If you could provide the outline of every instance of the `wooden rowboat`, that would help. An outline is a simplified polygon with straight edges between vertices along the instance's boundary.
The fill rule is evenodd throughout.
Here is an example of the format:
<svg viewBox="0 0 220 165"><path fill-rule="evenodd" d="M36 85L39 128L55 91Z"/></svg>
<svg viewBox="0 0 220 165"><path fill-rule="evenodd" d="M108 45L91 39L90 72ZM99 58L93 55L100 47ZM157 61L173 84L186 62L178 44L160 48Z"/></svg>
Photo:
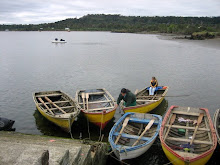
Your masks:
<svg viewBox="0 0 220 165"><path fill-rule="evenodd" d="M136 158L144 153L151 147L155 140L158 135L162 121L162 117L159 115L150 114L136 113L131 113L131 112L123 115L115 124L112 128L109 134L109 138L108 139L112 149L117 157L121 160L128 159Z"/></svg>
<svg viewBox="0 0 220 165"><path fill-rule="evenodd" d="M79 108L72 98L70 97L66 94L61 91L47 91L43 92L38 92L33 94L33 98L35 103L38 110L44 117L50 121L63 129L65 131L70 133L71 129L72 124L80 112Z"/></svg>
<svg viewBox="0 0 220 165"><path fill-rule="evenodd" d="M195 108L185 107L171 106L166 114L161 126L160 133L160 139L162 146L163 150L168 158L172 164L181 165L199 165L206 164L211 157L216 147L217 143L215 132L211 119L208 109L202 108Z"/></svg>
<svg viewBox="0 0 220 165"><path fill-rule="evenodd" d="M136 101L137 105L136 106L126 107L123 106L123 102L120 104L121 108L122 110L123 108L124 113L131 112L143 113L147 113L156 108L163 100L165 96L168 91L168 87L166 86L162 86L157 88L159 89L156 91L154 96L149 96L149 88L145 88L140 91L136 93Z"/></svg>
<svg viewBox="0 0 220 165"><path fill-rule="evenodd" d="M215 129L218 142L220 145L220 109L217 109L214 115L213 120L214 127Z"/></svg>
<svg viewBox="0 0 220 165"><path fill-rule="evenodd" d="M76 92L76 95L75 100L78 104L79 105L81 110L89 121L94 124L98 126L102 129L104 129L107 124L114 116L116 109L116 105L114 101L114 99L111 95L105 88L101 89L81 90L80 90Z"/></svg>

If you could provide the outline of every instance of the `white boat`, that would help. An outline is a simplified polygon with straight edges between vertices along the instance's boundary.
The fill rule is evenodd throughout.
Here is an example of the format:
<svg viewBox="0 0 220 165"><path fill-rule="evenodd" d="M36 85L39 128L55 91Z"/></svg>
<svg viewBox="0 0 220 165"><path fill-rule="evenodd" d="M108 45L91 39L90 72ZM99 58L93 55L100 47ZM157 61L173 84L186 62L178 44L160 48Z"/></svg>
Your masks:
<svg viewBox="0 0 220 165"><path fill-rule="evenodd" d="M68 43L64 40L65 41L56 40L58 41L55 40L50 41L53 43Z"/></svg>
<svg viewBox="0 0 220 165"><path fill-rule="evenodd" d="M131 159L135 158L143 154L151 147L155 140L158 135L161 125L162 121L162 117L159 115L150 114L138 113L134 113L128 112L130 113L125 113L115 124L112 128L109 134L109 139L108 139L112 149L115 154L120 160Z"/></svg>

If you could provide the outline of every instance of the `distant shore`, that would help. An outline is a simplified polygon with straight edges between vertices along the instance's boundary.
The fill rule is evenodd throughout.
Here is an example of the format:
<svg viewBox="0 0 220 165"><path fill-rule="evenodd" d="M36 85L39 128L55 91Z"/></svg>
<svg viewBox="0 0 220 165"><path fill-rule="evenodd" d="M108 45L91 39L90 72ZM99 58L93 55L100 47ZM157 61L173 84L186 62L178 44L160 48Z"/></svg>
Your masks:
<svg viewBox="0 0 220 165"><path fill-rule="evenodd" d="M187 42L192 43L190 42L196 43L201 46L212 48L219 49L220 51L220 37L216 37L212 39L198 40L192 40L184 37L189 37L190 35L187 36L187 35L170 34L164 33L154 33L154 34L159 36L156 36L160 39L165 40L174 40L182 42ZM146 32L145 34L147 34ZM148 34L150 34L149 32ZM151 34L153 34L152 32Z"/></svg>

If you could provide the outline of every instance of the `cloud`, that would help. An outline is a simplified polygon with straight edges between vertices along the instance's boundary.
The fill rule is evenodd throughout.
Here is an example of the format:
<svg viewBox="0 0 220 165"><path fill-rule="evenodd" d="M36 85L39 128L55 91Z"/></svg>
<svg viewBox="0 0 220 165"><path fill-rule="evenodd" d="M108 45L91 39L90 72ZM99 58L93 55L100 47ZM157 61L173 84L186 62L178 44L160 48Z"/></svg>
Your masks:
<svg viewBox="0 0 220 165"><path fill-rule="evenodd" d="M118 1L114 0L68 0L63 1L59 0L18 0L14 1L4 0L0 0L0 24L33 24L54 22L68 18L80 17L84 15L91 14L119 14L127 16L220 16L220 9L219 11L220 1L218 0L203 0L205 1L197 0L168 0L164 1L160 0L122 0Z"/></svg>

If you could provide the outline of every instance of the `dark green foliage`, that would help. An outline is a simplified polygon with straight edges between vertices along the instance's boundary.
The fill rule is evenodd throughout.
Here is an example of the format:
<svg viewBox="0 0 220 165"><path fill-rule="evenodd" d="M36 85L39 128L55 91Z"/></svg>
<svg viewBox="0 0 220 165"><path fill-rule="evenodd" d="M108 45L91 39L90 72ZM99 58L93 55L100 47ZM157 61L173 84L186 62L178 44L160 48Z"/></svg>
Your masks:
<svg viewBox="0 0 220 165"><path fill-rule="evenodd" d="M65 28L70 28L70 30L79 31L101 31L124 32L130 32L128 33L143 32L167 33L186 34L191 34L194 32L208 31L209 32L220 32L220 17L177 17L173 16L159 17L160 16L152 17L128 16L114 15L94 14L92 15L87 15L82 17L78 19L76 18L71 18L53 23L41 24L35 25L31 24L27 25L0 25L0 31L4 31L7 29L11 31L38 31L36 30L45 31L54 31L65 30Z"/></svg>

